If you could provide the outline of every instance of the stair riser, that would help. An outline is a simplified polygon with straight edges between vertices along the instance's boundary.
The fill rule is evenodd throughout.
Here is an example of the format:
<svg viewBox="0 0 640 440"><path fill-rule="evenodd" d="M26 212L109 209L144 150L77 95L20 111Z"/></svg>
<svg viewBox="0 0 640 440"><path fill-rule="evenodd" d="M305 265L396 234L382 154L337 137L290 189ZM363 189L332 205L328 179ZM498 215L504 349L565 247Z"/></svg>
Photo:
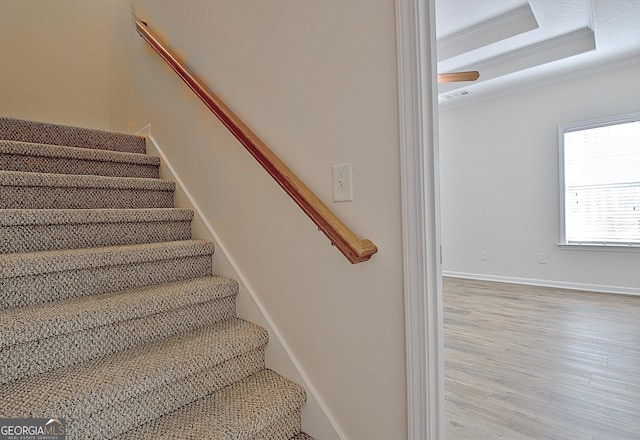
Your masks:
<svg viewBox="0 0 640 440"><path fill-rule="evenodd" d="M46 417L42 414L52 414L66 419L78 427L75 438L112 438L99 432L104 428L128 430L132 425L126 425L140 414L151 413L156 417L165 413L155 409L173 410L255 373L264 368L264 348L268 340L268 333L259 327L242 320L232 318L190 332L181 334L133 349L74 365L3 385L0 395L0 406L3 417ZM125 417L129 422L119 424L119 417Z"/></svg>
<svg viewBox="0 0 640 440"><path fill-rule="evenodd" d="M0 154L0 169L8 171L17 171L37 173L45 173L79 175L92 175L122 177L158 178L158 167L150 165L120 163L116 162L92 161L65 158L47 157L37 157L18 155Z"/></svg>
<svg viewBox="0 0 640 440"><path fill-rule="evenodd" d="M254 436L245 438L248 440L262 440L285 439L290 439L300 432L302 424L301 421L301 411L299 409L287 415L269 426ZM241 440L238 436L232 439L235 439ZM230 436L228 440L232 440Z"/></svg>
<svg viewBox="0 0 640 440"><path fill-rule="evenodd" d="M70 271L0 279L0 310L63 299L117 291L174 281L183 280L211 275L212 271L212 258L210 254L200 256L130 264L123 266L111 266Z"/></svg>
<svg viewBox="0 0 640 440"><path fill-rule="evenodd" d="M10 381L47 372L59 368L128 349L212 324L235 316L235 296L230 296L205 303L114 324L9 347L0 352L0 383L6 383Z"/></svg>
<svg viewBox="0 0 640 440"><path fill-rule="evenodd" d="M7 118L0 118L0 139L44 144L68 146L74 147L136 153L145 153L146 147L145 139L141 137L109 132L30 121L26 121Z"/></svg>
<svg viewBox="0 0 640 440"><path fill-rule="evenodd" d="M236 296L239 290L237 281L225 277L215 276L209 276L173 282L92 296L36 305L29 307L0 311L0 351L8 347L85 331L101 327L108 327L121 322L131 321L176 310L196 307L201 304Z"/></svg>
<svg viewBox="0 0 640 440"><path fill-rule="evenodd" d="M45 225L28 225L0 227L0 236L3 240L0 244L0 253L14 253L66 249L75 249L95 247L187 240L191 239L191 225L190 221L175 222L101 223L79 224Z"/></svg>
<svg viewBox="0 0 640 440"><path fill-rule="evenodd" d="M242 436L235 432L228 432L228 436L224 437L215 437L216 440L263 440L286 439L291 439L297 435L301 430L301 412L298 408L254 435L249 437ZM168 433L163 436L161 440L185 440L187 434L192 426L179 426L178 428L183 428L182 432L179 432L174 435ZM125 433L112 440L141 440L141 438L153 438L151 437L141 437L137 432L133 431L132 433ZM196 426L200 423L205 424L210 420L194 420L191 424Z"/></svg>
<svg viewBox="0 0 640 440"><path fill-rule="evenodd" d="M183 406L256 373L264 368L264 347L248 352L205 370L196 373L186 378L162 386L122 401L113 402L112 406L78 419L73 414L69 414L67 408L58 408L52 412L67 418L68 428L67 440L106 439L123 433L137 426L169 413Z"/></svg>
<svg viewBox="0 0 640 440"><path fill-rule="evenodd" d="M303 389L269 370L262 371L204 398L183 407L173 413L126 433L118 440L156 439L161 438L165 440L182 440L186 438L204 438L221 440L276 439L290 439L300 432L301 422L300 409L306 400L306 395ZM217 420L215 427L210 421Z"/></svg>
<svg viewBox="0 0 640 440"><path fill-rule="evenodd" d="M51 187L2 186L0 190L0 209L92 209L115 208L168 208L173 207L173 192L167 191L136 190L126 189L95 188Z"/></svg>

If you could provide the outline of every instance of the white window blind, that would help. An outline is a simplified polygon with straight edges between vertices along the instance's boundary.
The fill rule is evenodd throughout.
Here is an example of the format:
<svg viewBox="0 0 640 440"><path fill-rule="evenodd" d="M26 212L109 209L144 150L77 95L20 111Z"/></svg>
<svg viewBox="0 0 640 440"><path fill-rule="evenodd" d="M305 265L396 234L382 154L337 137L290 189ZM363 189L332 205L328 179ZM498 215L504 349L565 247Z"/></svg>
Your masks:
<svg viewBox="0 0 640 440"><path fill-rule="evenodd" d="M603 122L578 124L571 126L561 127L561 154L563 158L561 179L564 183L561 193L563 201L564 232L562 241L566 244L579 244L631 246L640 245L640 113Z"/></svg>

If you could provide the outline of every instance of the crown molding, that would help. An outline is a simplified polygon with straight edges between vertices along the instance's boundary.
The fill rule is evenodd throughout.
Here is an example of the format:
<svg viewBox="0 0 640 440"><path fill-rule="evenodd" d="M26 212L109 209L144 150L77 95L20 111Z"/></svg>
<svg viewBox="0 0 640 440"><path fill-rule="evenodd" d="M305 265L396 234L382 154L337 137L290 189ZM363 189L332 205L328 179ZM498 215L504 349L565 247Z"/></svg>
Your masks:
<svg viewBox="0 0 640 440"><path fill-rule="evenodd" d="M525 58L542 53L549 53L548 62L596 49L595 48L595 35L592 29L588 27L583 27L567 33L563 34L492 57L483 60L469 65L461 70L472 67L477 70L486 69ZM561 49L562 55L558 56L557 54L553 53L555 49Z"/></svg>
<svg viewBox="0 0 640 440"><path fill-rule="evenodd" d="M520 79L515 79L494 84L483 84L476 88L469 87L459 90L465 90L467 94L456 99L449 100L444 97L457 91L452 91L440 94L439 99L439 111L452 110L494 99L529 91L537 88L544 87L601 73L640 64L640 54L630 56L623 56L605 63L600 62L591 64L581 68L573 68L537 76Z"/></svg>
<svg viewBox="0 0 640 440"><path fill-rule="evenodd" d="M539 25L528 3L512 10L440 38L437 40L438 54L438 60L440 61L452 58L456 56L506 39L538 28Z"/></svg>

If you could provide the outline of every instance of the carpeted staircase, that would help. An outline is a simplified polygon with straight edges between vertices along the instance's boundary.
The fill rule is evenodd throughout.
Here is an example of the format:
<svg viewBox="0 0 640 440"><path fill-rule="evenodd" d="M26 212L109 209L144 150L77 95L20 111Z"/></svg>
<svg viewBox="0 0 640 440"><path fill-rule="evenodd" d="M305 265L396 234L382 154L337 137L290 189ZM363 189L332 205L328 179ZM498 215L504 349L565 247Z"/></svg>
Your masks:
<svg viewBox="0 0 640 440"><path fill-rule="evenodd" d="M264 329L235 317L236 281L212 274L213 243L191 239L192 211L173 208L174 183L158 178L159 158L145 155L145 141L142 137L4 118L0 118L0 418L65 418L68 440L141 439L311 439L301 431L300 409L306 398L303 388L264 368L264 350L268 335Z"/></svg>

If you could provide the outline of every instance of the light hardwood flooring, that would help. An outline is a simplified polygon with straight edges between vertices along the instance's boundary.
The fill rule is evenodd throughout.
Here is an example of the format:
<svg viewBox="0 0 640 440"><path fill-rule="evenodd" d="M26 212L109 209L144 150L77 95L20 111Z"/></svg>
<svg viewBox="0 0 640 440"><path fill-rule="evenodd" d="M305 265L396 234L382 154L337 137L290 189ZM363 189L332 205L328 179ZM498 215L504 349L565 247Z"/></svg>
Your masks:
<svg viewBox="0 0 640 440"><path fill-rule="evenodd" d="M585 292L448 278L444 278L445 391L446 440L522 439L619 440L640 440L640 297Z"/></svg>

